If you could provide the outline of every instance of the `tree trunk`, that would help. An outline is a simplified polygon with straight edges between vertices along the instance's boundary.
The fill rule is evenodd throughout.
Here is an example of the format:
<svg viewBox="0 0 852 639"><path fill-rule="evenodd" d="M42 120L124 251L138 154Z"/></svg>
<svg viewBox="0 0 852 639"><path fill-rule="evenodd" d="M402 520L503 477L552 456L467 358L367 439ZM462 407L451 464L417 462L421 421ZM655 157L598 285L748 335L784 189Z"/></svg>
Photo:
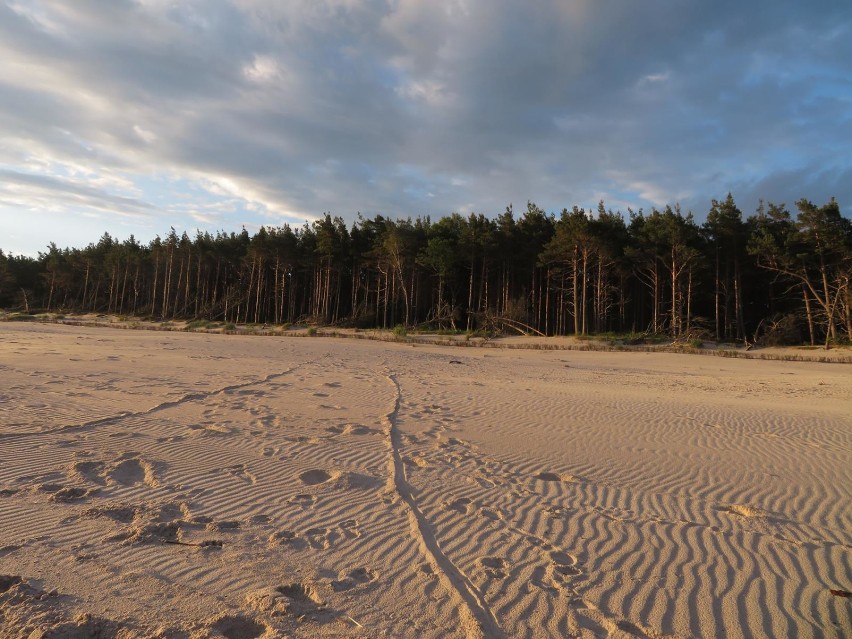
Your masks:
<svg viewBox="0 0 852 639"><path fill-rule="evenodd" d="M677 336L680 332L680 328L679 315L677 307L678 291L677 281L678 277L675 248L673 246L671 253L671 293L672 297L671 302L671 328L672 336Z"/></svg>
<svg viewBox="0 0 852 639"><path fill-rule="evenodd" d="M717 242L715 254L715 290L714 294L715 310L715 335L717 343L721 338L720 315L720 268L719 247Z"/></svg>
<svg viewBox="0 0 852 639"><path fill-rule="evenodd" d="M582 334L587 334L587 301L588 279L588 260L589 254L587 249L584 249L582 253L583 287L582 285L581 298Z"/></svg>
<svg viewBox="0 0 852 639"><path fill-rule="evenodd" d="M810 298L808 294L807 289L803 284L802 287L802 292L804 300L810 341L811 346L815 346L815 336L813 316L810 302Z"/></svg>
<svg viewBox="0 0 852 639"><path fill-rule="evenodd" d="M578 248L575 246L573 254L572 265L572 302L573 308L574 334L576 335L580 334L581 327L580 321L579 282L579 255Z"/></svg>
<svg viewBox="0 0 852 639"><path fill-rule="evenodd" d="M47 312L51 311L52 300L53 296L55 281L55 271L51 271L51 279L50 284L49 295L47 305Z"/></svg>

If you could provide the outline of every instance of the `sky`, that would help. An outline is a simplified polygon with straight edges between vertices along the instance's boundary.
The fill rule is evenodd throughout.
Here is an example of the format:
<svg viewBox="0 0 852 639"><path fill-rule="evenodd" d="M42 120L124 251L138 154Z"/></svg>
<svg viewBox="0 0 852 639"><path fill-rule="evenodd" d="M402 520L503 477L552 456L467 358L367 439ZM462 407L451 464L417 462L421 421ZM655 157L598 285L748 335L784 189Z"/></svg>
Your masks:
<svg viewBox="0 0 852 639"><path fill-rule="evenodd" d="M143 243L170 231L256 231L260 226L303 225L327 212L353 222L357 215L440 218L453 212L498 215L510 204L521 214L530 200L549 213L573 206L644 209L678 203L702 221L712 201L732 193L746 216L753 213L760 198L792 207L802 197L821 205L835 196L847 217L852 209L852 3L847 0L645 0L141 0L0 0L0 250L35 256L53 241L60 247L85 247L107 232L123 241L131 235Z"/></svg>

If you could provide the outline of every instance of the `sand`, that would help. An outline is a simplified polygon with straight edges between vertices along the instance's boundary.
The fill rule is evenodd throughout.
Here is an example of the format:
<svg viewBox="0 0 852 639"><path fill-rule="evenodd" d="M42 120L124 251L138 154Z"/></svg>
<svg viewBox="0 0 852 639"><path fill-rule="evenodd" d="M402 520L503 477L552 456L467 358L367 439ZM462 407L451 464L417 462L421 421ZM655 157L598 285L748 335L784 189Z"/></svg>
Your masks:
<svg viewBox="0 0 852 639"><path fill-rule="evenodd" d="M0 638L76 638L481 637L840 637L852 635L852 510L852 365L748 360L674 354L467 349L322 338L250 337L5 323L0 324Z"/></svg>

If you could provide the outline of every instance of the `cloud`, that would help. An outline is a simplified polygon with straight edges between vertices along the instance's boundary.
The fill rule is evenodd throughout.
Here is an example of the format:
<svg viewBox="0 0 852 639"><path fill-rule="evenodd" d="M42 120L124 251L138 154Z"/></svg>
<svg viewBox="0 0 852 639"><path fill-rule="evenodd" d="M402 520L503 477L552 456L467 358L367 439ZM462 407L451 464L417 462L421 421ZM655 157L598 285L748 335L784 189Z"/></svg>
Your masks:
<svg viewBox="0 0 852 639"><path fill-rule="evenodd" d="M129 216L148 215L156 209L152 205L136 198L112 194L96 185L96 181L77 178L63 178L46 175L35 175L0 169L0 206L17 206L24 210L30 209L61 210L64 202L71 203L76 207L84 211L97 211Z"/></svg>
<svg viewBox="0 0 852 639"><path fill-rule="evenodd" d="M390 215L445 214L462 207L490 214L530 199L549 210L596 203L598 197L639 208L680 200L699 214L732 189L746 211L760 198L778 199L772 188L820 201L835 195L843 207L852 203L852 184L840 178L852 169L852 93L847 61L852 58L852 9L835 2L758 1L750 3L655 0L646 4L548 0L526 5L509 0L305 0L283 3L270 0L78 0L16 0L0 3L0 166L14 176L17 192L0 201L0 220L23 208L31 215L62 210L70 224L80 214L110 207L169 226L299 223L328 211L352 219L357 211ZM182 203L173 181L194 185L194 207ZM43 247L50 229L36 229L31 242ZM215 215L202 206L223 202Z"/></svg>

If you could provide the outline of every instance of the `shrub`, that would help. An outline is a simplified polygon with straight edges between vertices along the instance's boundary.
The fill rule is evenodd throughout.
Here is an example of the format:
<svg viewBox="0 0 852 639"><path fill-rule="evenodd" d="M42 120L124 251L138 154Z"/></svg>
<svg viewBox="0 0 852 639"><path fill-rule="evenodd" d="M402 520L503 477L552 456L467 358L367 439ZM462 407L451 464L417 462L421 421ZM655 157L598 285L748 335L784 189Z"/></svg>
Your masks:
<svg viewBox="0 0 852 639"><path fill-rule="evenodd" d="M224 326L224 330L227 331L235 331L236 327L235 323L231 322L227 322Z"/></svg>
<svg viewBox="0 0 852 639"><path fill-rule="evenodd" d="M794 345L802 343L802 333L799 320L795 315L790 314L770 318L766 323L763 334L758 341L762 346L783 346Z"/></svg>
<svg viewBox="0 0 852 639"><path fill-rule="evenodd" d="M407 337L407 331L406 327L401 324L397 324L393 329L394 336L399 337Z"/></svg>
<svg viewBox="0 0 852 639"><path fill-rule="evenodd" d="M190 330L205 329L210 328L211 322L205 319L198 319L189 322L186 326L186 330Z"/></svg>
<svg viewBox="0 0 852 639"><path fill-rule="evenodd" d="M312 326L308 328L307 333L310 336L316 336L317 332L317 328Z"/></svg>

